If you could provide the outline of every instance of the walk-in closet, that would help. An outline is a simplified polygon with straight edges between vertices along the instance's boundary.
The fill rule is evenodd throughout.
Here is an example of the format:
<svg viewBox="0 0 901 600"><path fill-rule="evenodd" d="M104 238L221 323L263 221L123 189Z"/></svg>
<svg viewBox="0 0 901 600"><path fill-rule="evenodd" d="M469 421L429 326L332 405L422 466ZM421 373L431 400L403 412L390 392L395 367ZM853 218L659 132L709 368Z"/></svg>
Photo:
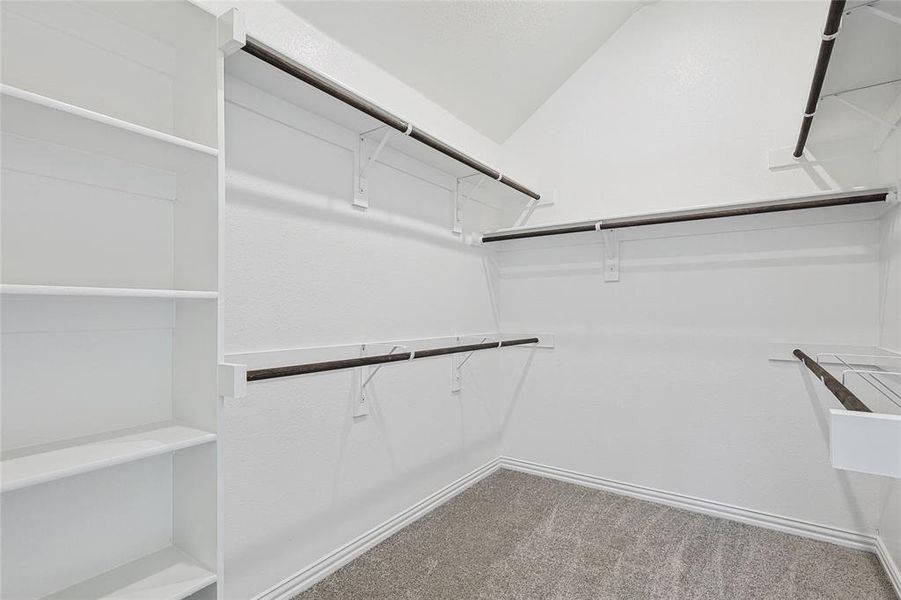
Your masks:
<svg viewBox="0 0 901 600"><path fill-rule="evenodd" d="M0 21L0 596L5 600L365 600L896 599L901 591L901 0L527 0L1 0Z"/></svg>

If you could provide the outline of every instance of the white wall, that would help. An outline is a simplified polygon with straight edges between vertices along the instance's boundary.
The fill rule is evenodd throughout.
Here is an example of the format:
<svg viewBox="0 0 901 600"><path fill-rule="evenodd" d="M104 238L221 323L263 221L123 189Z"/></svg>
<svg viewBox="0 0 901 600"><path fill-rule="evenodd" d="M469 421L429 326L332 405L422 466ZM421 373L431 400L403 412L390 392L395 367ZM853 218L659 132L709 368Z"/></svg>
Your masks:
<svg viewBox="0 0 901 600"><path fill-rule="evenodd" d="M226 80L228 181L226 211L225 353L421 338L497 330L494 279L483 258L489 251L467 245L449 231L450 192L376 163L370 174L370 208L366 213L352 207L353 155L347 148L301 131L293 121L302 112L233 79ZM221 437L224 474L224 593L227 598L252 598L499 454L501 417L495 410L497 354L486 353L471 358L461 394L450 393L451 357L385 367L373 381L371 415L358 420L351 417L354 385L351 371L251 383L247 398L225 401ZM330 74L475 155L494 161L500 150L395 79L332 42L277 5L244 4L249 33L301 61Z"/></svg>
<svg viewBox="0 0 901 600"><path fill-rule="evenodd" d="M901 210L897 210L890 218L884 219L881 230L880 243L882 274L880 330L880 345L884 348L901 353ZM896 574L895 587L901 594L901 480L895 480L889 493L885 496L882 515L879 524L879 535L887 550ZM882 167L888 176L894 176L897 188L901 193L901 132L896 131L887 139L879 155ZM896 39L895 59L901 56L901 34Z"/></svg>
<svg viewBox="0 0 901 600"><path fill-rule="evenodd" d="M901 353L901 210L896 210L894 214L885 219L882 225L880 238L881 264L881 285L880 345L886 349ZM884 497L882 514L878 525L880 537L894 563L896 572L901 576L901 480L895 480L889 493ZM901 144L901 135L896 133L888 142L894 142L896 150ZM901 587L901 579L895 583Z"/></svg>
<svg viewBox="0 0 901 600"><path fill-rule="evenodd" d="M895 573L901 574L901 482L895 480L884 498L884 507L879 524L879 536L885 547ZM895 579L895 585L901 587L901 579Z"/></svg>
<svg viewBox="0 0 901 600"><path fill-rule="evenodd" d="M771 173L767 163L768 150L794 145L810 84L827 2L661 2L642 7L505 143L518 162L517 170L527 174L544 193L556 189L557 205L537 211L531 225L652 212L656 210L749 201L871 183L876 176L873 160L841 160L810 172L795 168Z"/></svg>
<svg viewBox="0 0 901 600"><path fill-rule="evenodd" d="M247 399L226 402L223 417L225 594L239 599L257 594L499 453L854 531L872 532L880 520L884 481L831 470L822 406L807 394L797 365L767 363L766 346L771 340L872 344L878 335L878 225L855 210L841 211L838 219L820 216L747 219L751 232L713 224L659 227L623 237L623 281L604 284L598 267L604 248L591 236L508 244L501 252L459 245L443 226L447 199L430 185L375 167L370 213L350 209L351 163L347 151L230 103L227 135L230 178L227 209L226 353L491 330L555 332L557 349L478 357L459 398L448 393L449 363L442 360L386 368L378 377L374 413L359 422L350 418L351 376L348 372L251 384ZM811 176L801 171L767 171L766 150L793 143L815 56L823 3L660 3L642 9L501 149L410 88L322 35L276 4L242 3L252 35L357 89L477 157L501 167L544 192L556 188L558 205L535 216L545 222L812 192L837 183L849 185L844 168Z"/></svg>
<svg viewBox="0 0 901 600"><path fill-rule="evenodd" d="M769 342L875 345L879 335L879 221L866 220L865 211L836 210L620 230L621 282L602 281L603 243L593 234L504 243L498 255L502 328L555 333L558 347L530 358L507 354L505 455L869 535L877 528L885 496L886 480L831 469L823 399L809 395L797 364L767 361ZM767 168L767 151L794 143L814 64L827 3L661 2L642 8L505 144L544 189L557 188L557 206L536 212L535 224L800 195L883 182L872 156L828 165L812 173L797 169L774 172Z"/></svg>
<svg viewBox="0 0 901 600"><path fill-rule="evenodd" d="M876 221L819 223L810 216L788 228L785 217L743 220L762 229L742 232L711 223L658 226L621 234L621 282L602 281L603 244L592 234L506 244L499 256L502 327L513 330L531 329L556 334L554 352L536 352L530 363L515 354L504 355L507 394L504 455L606 478L871 535L878 521L883 483L874 478L836 471L830 465L826 408L832 407L808 395L798 364L767 361L770 342L872 345L876 338L878 251Z"/></svg>

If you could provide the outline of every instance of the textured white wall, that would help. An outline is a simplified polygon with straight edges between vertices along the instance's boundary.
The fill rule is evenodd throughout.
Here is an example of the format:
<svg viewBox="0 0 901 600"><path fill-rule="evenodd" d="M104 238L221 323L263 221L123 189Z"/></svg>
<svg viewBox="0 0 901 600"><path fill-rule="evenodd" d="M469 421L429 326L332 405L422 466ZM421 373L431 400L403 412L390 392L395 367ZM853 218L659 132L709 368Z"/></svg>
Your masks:
<svg viewBox="0 0 901 600"><path fill-rule="evenodd" d="M794 145L811 79L827 2L661 2L642 7L504 144L519 161L517 170L527 174L544 193L556 189L558 205L537 211L531 224L539 224L651 212L658 210L759 200L873 183L875 166L872 160L842 160L809 173L799 169L771 172L767 164L768 150Z"/></svg>
<svg viewBox="0 0 901 600"><path fill-rule="evenodd" d="M830 407L808 397L798 364L767 361L770 342L872 344L876 338L878 253L876 221L824 223L800 220L788 228L784 216L749 220L761 230L739 231L712 223L648 227L623 237L621 248L621 282L602 281L603 246L593 234L509 243L499 257L502 326L506 328L544 331L556 334L556 350L536 353L529 364L520 356L504 355L507 424L504 455L621 481L872 535L880 513L882 482L877 478L832 470L825 410Z"/></svg>
<svg viewBox="0 0 901 600"><path fill-rule="evenodd" d="M227 103L226 151L229 176L226 207L225 353L419 338L496 330L498 325L493 289L495 278L483 260L487 251L464 244L449 232L450 193L417 179L375 164L370 173L371 207L367 213L352 208L353 155L345 149L289 127L244 88L241 104ZM373 381L371 415L355 421L351 416L353 381L350 371L252 383L247 398L225 402L221 432L224 478L224 575L220 583L227 598L252 598L498 455L502 416L495 413L497 354L484 353L469 360L462 394L450 394L451 358L445 357L384 368ZM330 41L276 4L243 3L249 31L265 42L341 80L477 156L497 162L498 148L392 77Z"/></svg>
<svg viewBox="0 0 901 600"><path fill-rule="evenodd" d="M449 232L449 193L376 164L370 174L371 208L365 214L352 207L353 154L235 104L227 104L227 162L231 180L227 189L225 335L226 353L422 338L497 330L492 278L483 260L483 251L463 244ZM252 383L247 398L224 403L222 440L225 477L225 590L228 597L247 598L287 577L499 454L500 420L493 412L496 354L475 356L462 394L450 394L451 357L385 367L371 384L372 414L354 421L352 371Z"/></svg>
<svg viewBox="0 0 901 600"><path fill-rule="evenodd" d="M901 353L901 210L896 210L892 218L885 219L882 226L880 239L881 243L882 289L880 344L884 348ZM879 534L898 570L901 574L901 480L895 480L890 491L884 498L883 510L879 524ZM895 134L890 141L901 147L901 135Z"/></svg>
<svg viewBox="0 0 901 600"><path fill-rule="evenodd" d="M879 536L886 548L890 559L894 563L896 572L901 573L901 481L896 480L890 484L890 488L884 499L884 507L879 524Z"/></svg>
<svg viewBox="0 0 901 600"><path fill-rule="evenodd" d="M883 488L872 479L830 469L826 433L793 365L768 364L765 344L777 340L870 344L877 336L878 294L877 226L874 222L822 223L772 229L777 220L760 219L761 231L738 233L708 225L654 229L623 245L623 282L604 284L598 267L603 250L592 237L511 244L489 268L482 259L494 251L455 246L427 202L443 203L426 185L374 171L372 188L387 190L378 220L349 209L350 163L344 152L241 109L228 108L228 168L252 175L256 185L230 187L227 207L226 352L235 352L493 329L557 333L557 350L479 358L462 399L449 395L445 360L399 366L380 373L374 415L355 423L349 416L350 375L343 373L253 384L249 398L225 404L222 442L225 477L225 592L229 598L255 595L501 452L521 458L857 531L875 529ZM251 34L346 83L481 159L559 191L557 207L539 212L539 220L560 220L818 191L823 184L800 172L769 173L764 160L767 148L792 144L813 63L822 4L662 3L643 9L501 149L390 75L329 40L277 4L243 3ZM410 198L417 199L417 230L389 224L396 215L406 218ZM503 394L490 373L502 363Z"/></svg>
<svg viewBox="0 0 901 600"><path fill-rule="evenodd" d="M620 233L622 281L605 284L602 275L603 246L595 234L506 243L499 255L502 326L507 329L533 329L557 334L557 348L551 353L536 352L529 364L520 356L507 355L505 455L868 534L876 530L884 496L884 479L832 470L822 405L808 397L797 364L767 362L767 346L771 341L874 345L879 333L879 223L858 221L857 211L837 211L845 222L824 222L823 214L786 214L730 221L650 227ZM662 2L642 8L505 144L544 189L557 188L557 206L536 212L536 224L798 195L880 182L874 160L843 161L811 174L798 170L772 172L767 169L767 150L793 144L816 56L826 3ZM758 231L737 231L751 223Z"/></svg>

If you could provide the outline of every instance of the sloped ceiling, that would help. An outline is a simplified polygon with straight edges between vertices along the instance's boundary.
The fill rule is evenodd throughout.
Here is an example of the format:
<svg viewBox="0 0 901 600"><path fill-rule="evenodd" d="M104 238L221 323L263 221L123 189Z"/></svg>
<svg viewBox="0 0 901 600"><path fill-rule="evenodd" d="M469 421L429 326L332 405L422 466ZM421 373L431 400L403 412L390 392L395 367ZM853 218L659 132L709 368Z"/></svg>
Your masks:
<svg viewBox="0 0 901 600"><path fill-rule="evenodd" d="M588 58L646 1L565 2L519 1L302 1L286 0L284 4L314 26L418 90L473 127L498 142L504 141Z"/></svg>

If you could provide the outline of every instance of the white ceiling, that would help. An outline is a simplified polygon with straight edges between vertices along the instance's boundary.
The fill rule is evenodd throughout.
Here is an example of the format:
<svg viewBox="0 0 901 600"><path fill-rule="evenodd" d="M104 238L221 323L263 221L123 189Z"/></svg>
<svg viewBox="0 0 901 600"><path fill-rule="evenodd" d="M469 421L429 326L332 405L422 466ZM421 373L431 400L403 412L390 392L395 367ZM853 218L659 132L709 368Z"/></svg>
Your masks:
<svg viewBox="0 0 901 600"><path fill-rule="evenodd" d="M567 2L545 1L456 1L447 2L380 0L358 1L307 1L285 0L284 4L314 26L418 90L479 131L502 143L646 1Z"/></svg>

